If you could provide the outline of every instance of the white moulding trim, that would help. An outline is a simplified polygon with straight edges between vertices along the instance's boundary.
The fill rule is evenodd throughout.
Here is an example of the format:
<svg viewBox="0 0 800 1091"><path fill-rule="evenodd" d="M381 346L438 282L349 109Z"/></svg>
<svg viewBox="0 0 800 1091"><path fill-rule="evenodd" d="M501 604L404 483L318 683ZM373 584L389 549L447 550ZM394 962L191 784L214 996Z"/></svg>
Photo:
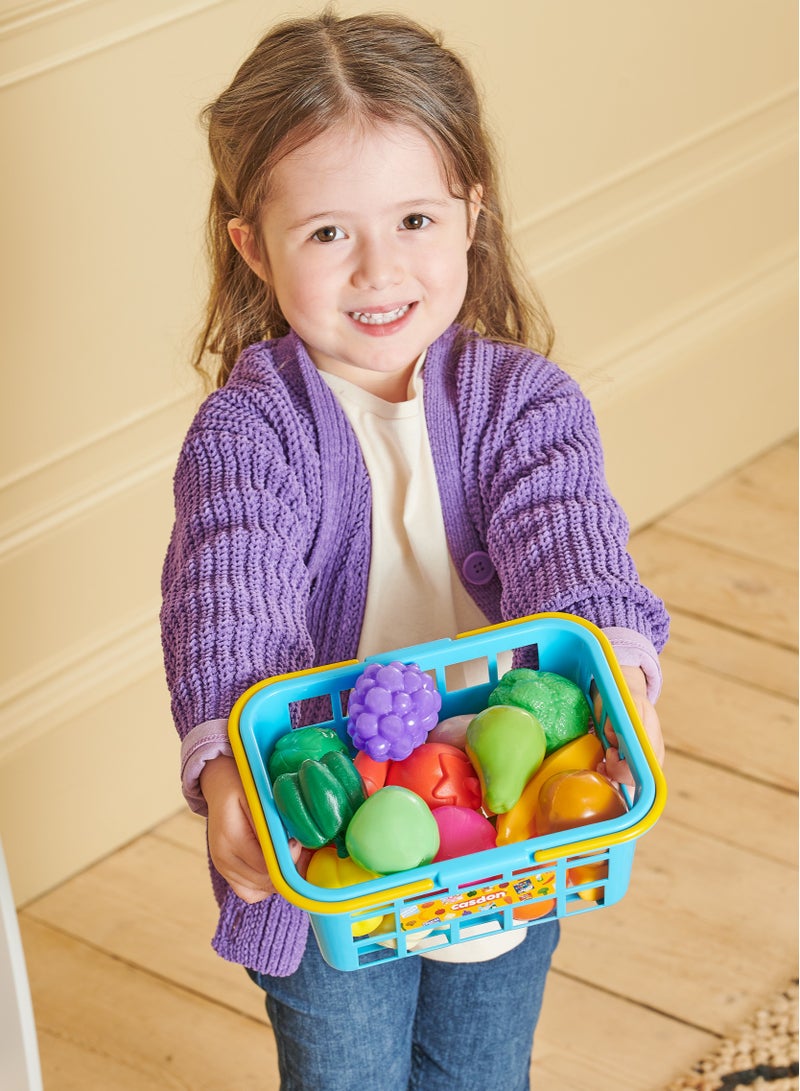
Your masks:
<svg viewBox="0 0 800 1091"><path fill-rule="evenodd" d="M227 3L232 0L197 0L166 6L162 0L85 0L66 0L62 2L35 6L26 16L24 7L14 9L5 20L0 20L0 89L9 87L140 36ZM56 33L53 26L60 22Z"/></svg>
<svg viewBox="0 0 800 1091"><path fill-rule="evenodd" d="M92 643L88 642L13 679L0 689L0 764L21 747L48 733L60 724L103 702L110 696L152 672L163 673L156 607L152 607L123 628ZM168 704L165 682L165 709Z"/></svg>

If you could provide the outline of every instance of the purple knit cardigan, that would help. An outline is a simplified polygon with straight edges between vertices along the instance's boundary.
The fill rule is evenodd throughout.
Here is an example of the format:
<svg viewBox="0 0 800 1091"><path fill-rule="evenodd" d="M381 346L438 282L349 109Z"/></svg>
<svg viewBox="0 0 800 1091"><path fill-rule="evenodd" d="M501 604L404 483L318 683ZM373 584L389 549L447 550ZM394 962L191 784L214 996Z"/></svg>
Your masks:
<svg viewBox="0 0 800 1091"><path fill-rule="evenodd" d="M266 676L356 657L364 608L370 557L371 487L355 435L330 389L318 374L300 340L292 333L280 340L255 344L242 353L226 385L208 398L193 421L180 454L174 481L176 518L163 572L162 637L174 719L182 740L197 724L227 716L240 693ZM667 638L668 618L662 602L641 584L627 549L628 523L605 483L601 447L593 413L577 385L550 361L523 349L484 340L453 327L427 350L423 388L425 412L450 552L459 572L470 554L487 553L496 572L488 582L464 584L491 623L540 611L573 612L603 627L635 629L660 650ZM277 894L256 905L245 905L211 866L212 883L221 911L213 946L222 957L278 977L295 971L306 944L308 916Z"/></svg>

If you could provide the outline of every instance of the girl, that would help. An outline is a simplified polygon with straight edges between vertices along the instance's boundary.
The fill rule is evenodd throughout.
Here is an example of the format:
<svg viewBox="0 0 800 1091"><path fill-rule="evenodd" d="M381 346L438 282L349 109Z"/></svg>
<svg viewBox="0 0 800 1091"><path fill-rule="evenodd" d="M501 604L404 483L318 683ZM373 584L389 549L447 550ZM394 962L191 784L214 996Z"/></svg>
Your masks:
<svg viewBox="0 0 800 1091"><path fill-rule="evenodd" d="M214 282L196 362L218 356L217 389L200 409L182 448L175 479L176 519L163 574L163 642L175 721L181 737L183 789L194 810L207 814L213 885L221 910L214 946L221 956L244 965L263 990L277 1041L282 1088L310 1091L434 1091L498 1086L527 1089L532 1040L558 927L554 921L348 974L323 963L304 914L273 893L225 735L227 714L241 692L264 677L389 650L540 611L567 611L603 626L616 648L657 753L664 753L653 705L660 683L657 653L668 635L664 605L642 586L626 549L628 527L604 482L600 444L591 410L575 384L544 356L552 343L549 322L510 260L492 155L473 83L460 61L431 34L399 16L339 17L328 13L280 25L263 39L207 114L215 180L208 225ZM630 774L610 749L607 771L620 781Z"/></svg>

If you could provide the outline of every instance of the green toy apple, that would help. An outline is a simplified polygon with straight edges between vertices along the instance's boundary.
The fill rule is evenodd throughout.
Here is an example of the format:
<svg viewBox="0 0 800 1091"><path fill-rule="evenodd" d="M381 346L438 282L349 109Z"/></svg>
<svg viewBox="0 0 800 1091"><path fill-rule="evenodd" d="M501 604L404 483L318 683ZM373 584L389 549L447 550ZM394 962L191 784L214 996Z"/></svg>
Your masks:
<svg viewBox="0 0 800 1091"><path fill-rule="evenodd" d="M496 815L510 810L518 800L526 784L542 763L546 750L546 736L541 723L529 712L517 706L494 704L474 717L467 728L466 750L479 777L485 807Z"/></svg>
<svg viewBox="0 0 800 1091"><path fill-rule="evenodd" d="M414 792L401 786L386 786L371 794L354 814L347 828L345 842L348 854L359 866L383 875L406 870L430 863L438 851L440 842L438 826L428 805Z"/></svg>

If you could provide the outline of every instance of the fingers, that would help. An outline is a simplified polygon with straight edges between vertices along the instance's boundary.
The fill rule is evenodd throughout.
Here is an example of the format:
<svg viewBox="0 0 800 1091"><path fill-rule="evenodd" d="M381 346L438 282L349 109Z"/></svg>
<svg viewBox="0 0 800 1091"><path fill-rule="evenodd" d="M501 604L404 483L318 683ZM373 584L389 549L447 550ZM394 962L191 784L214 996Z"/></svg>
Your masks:
<svg viewBox="0 0 800 1091"><path fill-rule="evenodd" d="M275 892L254 828L241 784L232 761L218 758L201 783L208 806L208 843L210 857L216 869L240 898L249 904L263 900Z"/></svg>
<svg viewBox="0 0 800 1091"><path fill-rule="evenodd" d="M305 878L310 860L313 855L313 850L306 848L293 838L290 838L288 843L291 855L297 870L300 875Z"/></svg>
<svg viewBox="0 0 800 1091"><path fill-rule="evenodd" d="M609 746L605 754L605 759L598 765L597 770L615 783L635 787L635 781L627 761L621 758L618 749L614 746Z"/></svg>

